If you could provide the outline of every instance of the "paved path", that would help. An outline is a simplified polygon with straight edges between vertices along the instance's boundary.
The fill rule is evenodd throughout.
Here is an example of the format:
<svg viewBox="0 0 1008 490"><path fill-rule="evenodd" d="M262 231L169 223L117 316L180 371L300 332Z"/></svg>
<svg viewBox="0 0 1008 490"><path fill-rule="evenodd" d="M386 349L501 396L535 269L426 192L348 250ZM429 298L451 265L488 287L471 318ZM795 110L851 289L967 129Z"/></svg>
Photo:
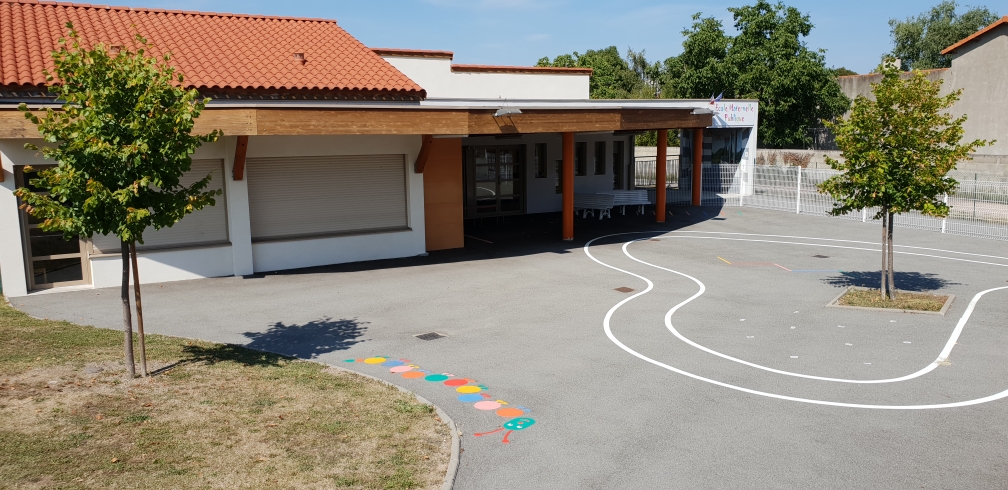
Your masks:
<svg viewBox="0 0 1008 490"><path fill-rule="evenodd" d="M909 410L820 405L808 401L880 407L942 405L979 399L1007 391L1008 290L995 290L980 298L943 364L929 368L948 345L970 301L981 291L1008 285L1008 244L1001 242L897 229L897 244L927 248L897 248L897 282L902 288L948 292L958 297L946 316L860 311L824 307L847 283L874 285L880 259L875 225L767 211L727 208L721 217L700 222L680 215L651 233L603 237L584 250L588 240L632 228L593 229L580 219L578 241L566 244L530 234L529 246L486 244L424 258L293 273L201 280L145 288L145 323L149 331L235 343L328 362L393 381L444 407L464 432L457 488L793 488L797 487L1002 488L1008 476L1008 398L964 407ZM120 319L116 289L34 295L13 301L32 315L116 328ZM403 358L431 373L448 373L486 387L487 401L503 400L536 422L506 435L504 430L480 437L510 419L459 400L454 387L390 373L388 366L343 361L374 356ZM434 341L417 340L413 335L433 331L449 335ZM666 318L668 311L698 293L704 291ZM880 384L847 381L894 380Z"/></svg>

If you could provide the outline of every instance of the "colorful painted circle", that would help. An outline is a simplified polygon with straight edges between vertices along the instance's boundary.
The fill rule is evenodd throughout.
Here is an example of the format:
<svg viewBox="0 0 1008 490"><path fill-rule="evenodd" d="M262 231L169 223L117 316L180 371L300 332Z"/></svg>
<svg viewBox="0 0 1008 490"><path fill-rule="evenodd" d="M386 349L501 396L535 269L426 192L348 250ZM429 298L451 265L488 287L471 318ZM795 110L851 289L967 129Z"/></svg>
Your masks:
<svg viewBox="0 0 1008 490"><path fill-rule="evenodd" d="M400 366L391 367L390 372L395 373L402 373L410 371L414 368L404 365L398 365Z"/></svg>
<svg viewBox="0 0 1008 490"><path fill-rule="evenodd" d="M382 363L382 366L391 367L403 365L406 364L402 361L398 360L387 360L386 362Z"/></svg>
<svg viewBox="0 0 1008 490"><path fill-rule="evenodd" d="M356 362L356 359L347 359L343 361L346 363L352 363Z"/></svg>
<svg viewBox="0 0 1008 490"><path fill-rule="evenodd" d="M426 376L424 379L429 382L441 382L446 380L449 378L447 375L441 374L433 374Z"/></svg>
<svg viewBox="0 0 1008 490"><path fill-rule="evenodd" d="M462 394L457 399L462 402L468 403L477 402L484 400L482 396L478 394Z"/></svg>
<svg viewBox="0 0 1008 490"><path fill-rule="evenodd" d="M404 378L411 379L415 379L424 377L424 373L416 371L410 371L402 373L402 377Z"/></svg>
<svg viewBox="0 0 1008 490"><path fill-rule="evenodd" d="M478 393L483 390L477 386L468 385L466 386L461 386L455 389L458 393Z"/></svg>
<svg viewBox="0 0 1008 490"><path fill-rule="evenodd" d="M495 412L498 416L510 418L517 417L525 413L521 409L510 407L505 407L499 409Z"/></svg>
<svg viewBox="0 0 1008 490"><path fill-rule="evenodd" d="M483 401L475 403L474 408L481 410L495 410L501 407L501 404L495 401Z"/></svg>
<svg viewBox="0 0 1008 490"><path fill-rule="evenodd" d="M369 358L365 358L364 363L371 364L379 364L384 363L387 359L383 357L373 357Z"/></svg>
<svg viewBox="0 0 1008 490"><path fill-rule="evenodd" d="M444 385L454 387L462 386L468 384L469 381L466 379L455 378L444 381Z"/></svg>

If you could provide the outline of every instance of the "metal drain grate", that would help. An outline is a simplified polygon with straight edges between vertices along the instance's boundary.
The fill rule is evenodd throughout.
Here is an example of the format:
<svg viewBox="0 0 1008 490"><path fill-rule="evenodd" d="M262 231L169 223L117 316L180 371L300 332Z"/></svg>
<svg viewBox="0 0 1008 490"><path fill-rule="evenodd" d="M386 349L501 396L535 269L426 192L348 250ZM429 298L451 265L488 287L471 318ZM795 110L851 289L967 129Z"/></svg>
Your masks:
<svg viewBox="0 0 1008 490"><path fill-rule="evenodd" d="M446 335L434 332L427 333L415 335L416 338L427 341L434 340L448 336Z"/></svg>
<svg viewBox="0 0 1008 490"><path fill-rule="evenodd" d="M634 289L627 287L618 287L620 288L615 288L615 291L626 293L632 292L635 290Z"/></svg>
<svg viewBox="0 0 1008 490"><path fill-rule="evenodd" d="M829 256L822 255L820 254L819 254L811 256L814 258L818 258L822 259L829 258Z"/></svg>

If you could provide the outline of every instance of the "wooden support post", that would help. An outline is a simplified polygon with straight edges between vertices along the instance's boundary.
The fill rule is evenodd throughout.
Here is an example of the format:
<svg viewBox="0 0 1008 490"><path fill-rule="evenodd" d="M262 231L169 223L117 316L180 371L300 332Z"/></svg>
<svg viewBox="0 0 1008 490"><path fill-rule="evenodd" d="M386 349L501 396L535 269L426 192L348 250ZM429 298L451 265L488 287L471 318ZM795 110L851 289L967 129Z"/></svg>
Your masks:
<svg viewBox="0 0 1008 490"><path fill-rule="evenodd" d="M655 201L656 223L665 223L667 191L667 141L668 129L657 130L656 178L656 196Z"/></svg>
<svg viewBox="0 0 1008 490"><path fill-rule="evenodd" d="M238 181L243 180L244 176L245 165L248 141L249 136L245 135L238 136L233 167L233 180Z"/></svg>
<svg viewBox="0 0 1008 490"><path fill-rule="evenodd" d="M693 133L692 150L693 148L692 167L692 206L701 206L702 186L703 138L704 128L694 128Z"/></svg>
<svg viewBox="0 0 1008 490"><path fill-rule="evenodd" d="M421 148L414 166L415 173L422 174L430 155L433 144L433 136L428 134L429 135L423 135Z"/></svg>
<svg viewBox="0 0 1008 490"><path fill-rule="evenodd" d="M562 226L563 240L573 240L574 236L574 133L565 131L562 135L562 156L561 175L562 197Z"/></svg>

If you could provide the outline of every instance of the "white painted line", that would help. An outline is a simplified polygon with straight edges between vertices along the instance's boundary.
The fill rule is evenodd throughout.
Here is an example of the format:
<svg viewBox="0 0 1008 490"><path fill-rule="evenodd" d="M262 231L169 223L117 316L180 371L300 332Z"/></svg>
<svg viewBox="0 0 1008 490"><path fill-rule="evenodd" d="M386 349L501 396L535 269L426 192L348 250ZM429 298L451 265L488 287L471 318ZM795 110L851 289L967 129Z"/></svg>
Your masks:
<svg viewBox="0 0 1008 490"><path fill-rule="evenodd" d="M602 262L591 254L589 248L596 241L608 237L648 232L627 232L601 236L587 242L582 249L591 260L603 266L632 276L642 280L648 285L646 289L622 300L608 310L603 320L603 329L609 339L620 348L632 355L646 362L687 377L737 391L777 399L826 406L888 410L918 410L962 407L980 404L1008 397L1008 390L980 398L958 402L924 405L877 405L837 402L794 397L750 389L707 378L682 370L643 355L627 346L614 336L611 329L611 319L614 313L625 304L651 291L654 287L653 283L645 277ZM1008 289L1008 287L1001 287L987 290L977 294L971 304L975 304L982 296L992 291ZM673 310L693 300L703 292L704 286L697 281L701 286L701 291L674 308ZM965 312L961 322L968 322L968 316ZM623 247L625 253L629 241ZM972 314L972 309L968 308L966 312Z"/></svg>
<svg viewBox="0 0 1008 490"><path fill-rule="evenodd" d="M870 364L872 363L868 362L863 363L866 365L872 365Z"/></svg>
<svg viewBox="0 0 1008 490"><path fill-rule="evenodd" d="M911 341L905 341L902 343L907 344L911 344Z"/></svg>
<svg viewBox="0 0 1008 490"><path fill-rule="evenodd" d="M796 327L795 326L791 326L790 329L796 329Z"/></svg>
<svg viewBox="0 0 1008 490"><path fill-rule="evenodd" d="M849 343L845 343L846 346L851 346L854 344Z"/></svg>
<svg viewBox="0 0 1008 490"><path fill-rule="evenodd" d="M797 359L799 357L797 356L789 356L793 359Z"/></svg>

